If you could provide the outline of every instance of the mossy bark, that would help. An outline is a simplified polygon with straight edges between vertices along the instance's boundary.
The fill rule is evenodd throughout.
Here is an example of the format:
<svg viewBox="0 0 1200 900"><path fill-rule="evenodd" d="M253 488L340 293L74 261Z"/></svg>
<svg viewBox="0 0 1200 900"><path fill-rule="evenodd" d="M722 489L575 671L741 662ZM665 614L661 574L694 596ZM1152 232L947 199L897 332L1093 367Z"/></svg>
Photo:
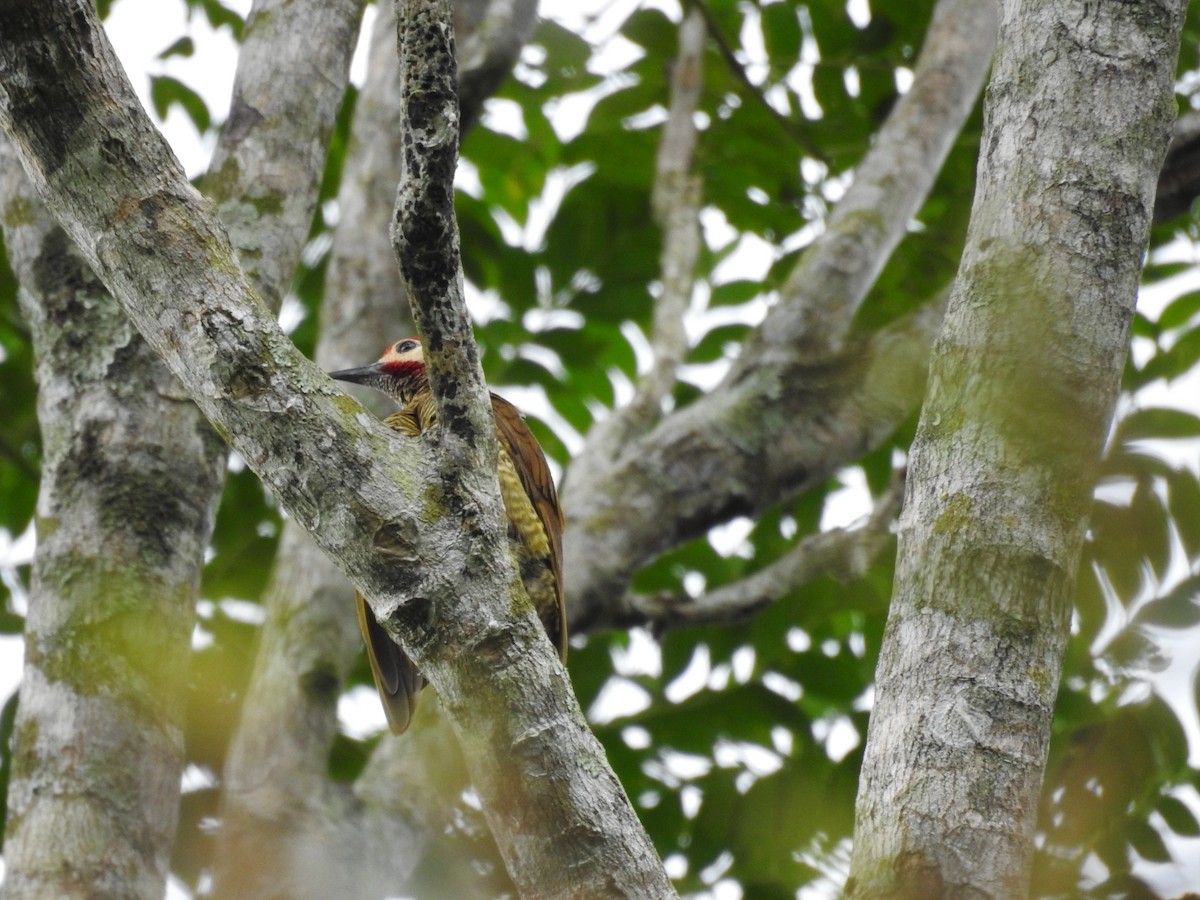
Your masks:
<svg viewBox="0 0 1200 900"><path fill-rule="evenodd" d="M1066 0L1004 0L968 241L941 335L934 349L928 393L911 457L893 602L877 672L877 684L858 798L854 853L848 897L1020 897L1028 892L1036 813L1072 605L1072 593L1100 454L1115 406L1159 170L1174 114L1172 82L1185 3L1087 4Z"/></svg>
<svg viewBox="0 0 1200 900"><path fill-rule="evenodd" d="M0 153L0 194L5 198L5 244L21 285L22 310L33 334L43 455L38 507L38 537L25 633L25 664L16 726L5 845L5 898L115 896L160 899L164 893L176 821L183 756L184 701L195 598L221 480L223 448L200 414L133 329L123 313L37 199L7 141Z"/></svg>

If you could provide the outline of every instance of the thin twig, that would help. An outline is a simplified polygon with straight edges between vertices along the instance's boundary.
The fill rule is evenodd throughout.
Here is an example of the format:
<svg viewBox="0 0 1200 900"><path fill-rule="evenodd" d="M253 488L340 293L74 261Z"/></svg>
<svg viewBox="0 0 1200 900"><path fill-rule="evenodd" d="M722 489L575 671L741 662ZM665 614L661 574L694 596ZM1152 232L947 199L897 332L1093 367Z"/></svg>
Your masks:
<svg viewBox="0 0 1200 900"><path fill-rule="evenodd" d="M821 576L831 576L843 584L862 577L891 541L891 526L899 511L904 493L904 472L897 470L886 493L880 498L866 523L855 529L838 528L806 537L779 559L744 579L724 585L700 597L672 594L627 597L627 619L622 624L648 624L657 632L714 623L729 623L743 621L782 597Z"/></svg>
<svg viewBox="0 0 1200 900"><path fill-rule="evenodd" d="M749 77L744 67L737 58L735 51L723 33L715 16L705 0L686 0L685 5L699 11L705 21L708 32L717 44L722 56L733 75L745 88L750 95L808 155L823 162L828 162L826 155L811 139L798 124L784 115L769 102L765 95Z"/></svg>
<svg viewBox="0 0 1200 900"><path fill-rule="evenodd" d="M692 171L697 136L695 118L702 86L704 29L702 16L693 11L681 22L679 54L673 70L670 109L657 156L656 175L652 203L655 218L664 233L660 261L662 293L656 300L651 338L653 365L639 380L632 401L592 428L584 454L588 457L585 469L599 470L609 464L629 441L654 425L662 416L664 399L669 395L688 348L683 318L692 294L701 241L699 225L700 178Z"/></svg>

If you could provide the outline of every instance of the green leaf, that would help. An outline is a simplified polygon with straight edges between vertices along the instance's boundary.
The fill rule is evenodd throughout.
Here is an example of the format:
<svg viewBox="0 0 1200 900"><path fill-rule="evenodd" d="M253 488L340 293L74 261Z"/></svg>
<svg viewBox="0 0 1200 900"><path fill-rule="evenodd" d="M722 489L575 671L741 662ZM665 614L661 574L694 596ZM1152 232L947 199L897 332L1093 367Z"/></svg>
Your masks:
<svg viewBox="0 0 1200 900"><path fill-rule="evenodd" d="M0 803L0 834L6 823L8 808L7 798L9 797L8 789L11 775L12 757L14 749L12 740L19 697L19 691L14 690L0 711L0 796L5 802Z"/></svg>
<svg viewBox="0 0 1200 900"><path fill-rule="evenodd" d="M1160 439L1191 438L1200 436L1200 417L1179 409L1161 407L1155 408L1151 407L1134 411L1124 418L1119 425L1118 432L1119 439L1123 442L1151 438Z"/></svg>
<svg viewBox="0 0 1200 900"><path fill-rule="evenodd" d="M1130 823L1129 830L1130 843L1142 858L1154 862L1172 862L1172 857L1161 836L1155 829L1145 822L1135 821Z"/></svg>
<svg viewBox="0 0 1200 900"><path fill-rule="evenodd" d="M799 21L797 8L789 3L779 3L761 8L762 32L766 49L774 70L785 71L799 56L802 35Z"/></svg>
<svg viewBox="0 0 1200 900"><path fill-rule="evenodd" d="M1200 481L1188 470L1182 469L1172 472L1168 477L1168 505L1176 531L1188 555L1193 558L1200 555Z"/></svg>
<svg viewBox="0 0 1200 900"><path fill-rule="evenodd" d="M200 6L213 29L218 29L226 24L230 27L236 40L241 41L246 21L235 11L227 7L218 0L187 0L189 6Z"/></svg>
<svg viewBox="0 0 1200 900"><path fill-rule="evenodd" d="M1132 500L1130 509L1133 520L1134 533L1140 543L1145 558L1159 579L1164 578L1170 559L1170 533L1168 519L1165 507L1148 478L1139 481Z"/></svg>
<svg viewBox="0 0 1200 900"><path fill-rule="evenodd" d="M1159 325L1153 322L1140 312L1136 312L1132 326L1132 332L1133 336L1146 338L1152 340L1157 340L1160 332Z"/></svg>
<svg viewBox="0 0 1200 900"><path fill-rule="evenodd" d="M1141 385L1160 378L1170 381L1190 371L1200 360L1200 328L1188 332L1168 350L1161 351L1152 357L1138 373L1138 380Z"/></svg>
<svg viewBox="0 0 1200 900"><path fill-rule="evenodd" d="M1160 799L1157 809L1173 832L1186 837L1200 837L1200 823L1187 805L1177 798L1170 795L1165 795Z"/></svg>
<svg viewBox="0 0 1200 900"><path fill-rule="evenodd" d="M1140 608L1136 616L1136 621L1140 624L1176 629L1191 628L1200 623L1200 576L1192 576L1182 582L1166 595L1148 602Z"/></svg>
<svg viewBox="0 0 1200 900"><path fill-rule="evenodd" d="M1176 328L1188 324L1200 311L1200 291L1194 291L1183 295L1173 300L1163 309L1158 318L1158 327L1164 330Z"/></svg>
<svg viewBox="0 0 1200 900"><path fill-rule="evenodd" d="M195 52L195 47L194 42L190 36L184 36L174 42L164 50L158 54L158 59L167 59L174 56L189 58L193 56Z"/></svg>
<svg viewBox="0 0 1200 900"><path fill-rule="evenodd" d="M201 133L207 132L211 126L211 116L203 99L200 95L177 79L167 76L151 76L151 100L156 113L160 119L165 119L172 105L179 104Z"/></svg>

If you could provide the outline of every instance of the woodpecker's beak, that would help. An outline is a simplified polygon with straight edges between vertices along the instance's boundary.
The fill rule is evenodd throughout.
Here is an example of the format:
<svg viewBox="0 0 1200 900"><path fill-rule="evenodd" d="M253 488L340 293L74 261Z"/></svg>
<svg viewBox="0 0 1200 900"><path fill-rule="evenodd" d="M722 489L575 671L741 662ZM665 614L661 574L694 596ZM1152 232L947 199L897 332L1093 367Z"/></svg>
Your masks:
<svg viewBox="0 0 1200 900"><path fill-rule="evenodd" d="M331 379L360 384L368 384L384 375L378 363L369 366L347 369L328 373Z"/></svg>

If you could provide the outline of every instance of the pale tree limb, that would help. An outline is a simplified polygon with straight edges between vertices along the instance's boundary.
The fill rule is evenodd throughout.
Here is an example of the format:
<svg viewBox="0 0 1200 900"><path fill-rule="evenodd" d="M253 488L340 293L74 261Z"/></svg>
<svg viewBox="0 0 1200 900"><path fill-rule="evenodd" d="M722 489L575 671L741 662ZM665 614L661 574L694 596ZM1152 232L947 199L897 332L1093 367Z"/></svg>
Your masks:
<svg viewBox="0 0 1200 900"><path fill-rule="evenodd" d="M732 383L800 352L812 358L838 353L849 334L853 317L933 186L934 180L978 97L996 42L995 4L981 0L940 0L935 7L909 91L898 100L854 174L854 180L832 212L821 235L801 257L781 291L780 300L745 345L728 378Z"/></svg>
<svg viewBox="0 0 1200 900"><path fill-rule="evenodd" d="M246 271L270 309L277 309L291 280L314 213L329 140L348 79L349 64L357 39L365 0L256 0L246 21L229 114L201 189L218 202L218 211Z"/></svg>
<svg viewBox="0 0 1200 900"><path fill-rule="evenodd" d="M669 397L679 366L683 363L689 346L684 321L695 280L695 271L701 248L699 220L701 182L693 167L697 136L695 119L703 84L704 19L698 12L687 14L680 24L680 45L671 78L671 101L657 156L652 205L655 218L663 232L663 246L660 256L662 292L655 304L651 344L654 356L651 369L641 379L629 408L627 433L640 431L661 416L664 401Z"/></svg>
<svg viewBox="0 0 1200 900"><path fill-rule="evenodd" d="M1073 590L1102 451L1117 400L1158 177L1174 116L1173 82L1186 4L1183 0L1086 8L1068 0L1005 0L1000 5L1000 47L988 93L978 184L964 253L930 371L930 387L912 448L892 603L877 670L876 691L859 788L849 898L1028 896L1038 805L1071 615Z"/></svg>
<svg viewBox="0 0 1200 900"><path fill-rule="evenodd" d="M578 568L567 570L572 625L575 630L607 627L638 565L734 516L756 514L823 481L891 436L919 404L925 384L929 350L940 328L943 306L934 301L871 335L855 337L838 356L811 367L798 362L781 374L779 382L720 390L670 415L644 438L631 444L615 467L589 488L606 487L614 496L600 499L584 519L577 506L565 506L570 526L563 537Z"/></svg>
<svg viewBox="0 0 1200 900"><path fill-rule="evenodd" d="M775 561L747 577L718 587L698 597L670 593L651 595L630 595L624 600L628 610L618 622L625 627L643 625L658 634L673 629L712 624L731 624L743 621L785 596L820 577L831 577L844 584L863 577L870 567L892 543L892 526L900 509L903 490L903 477L898 473L886 493L880 497L867 521L857 528L836 528L807 536Z"/></svg>
<svg viewBox="0 0 1200 900"><path fill-rule="evenodd" d="M653 358L651 368L639 378L632 401L593 425L585 446L572 465L593 479L600 470L609 467L627 442L659 420L689 346L684 321L695 282L695 270L701 247L699 212L701 181L692 168L697 138L695 119L703 82L704 18L694 11L685 16L680 26L680 47L672 72L670 106L657 156L652 209L664 236L660 254L661 292L655 301L653 325L650 342Z"/></svg>
<svg viewBox="0 0 1200 900"><path fill-rule="evenodd" d="M518 885L532 895L561 896L600 892L659 897L673 892L647 838L572 697L560 664L547 645L528 605L516 616L509 598L493 593L504 577L507 556L497 489L474 480L481 492L469 508L453 505L462 497L452 485L433 507L427 490L454 463L432 457L422 441L397 442L388 428L369 420L288 343L250 290L219 228L139 109L88 2L57 0L39 6L37 16L0 6L0 119L13 136L36 186L136 325L291 514L336 558L435 684L454 722L474 779ZM443 448L452 442L478 458L483 437L472 426L481 416L456 396L441 435ZM476 512L472 531L463 530L464 516ZM446 353L444 340L431 353Z"/></svg>
<svg viewBox="0 0 1200 900"><path fill-rule="evenodd" d="M651 431L628 444L612 467L597 473L568 470L563 501L569 525L564 534L564 562L572 628L603 618L603 608L624 595L631 575L648 560L738 514L754 515L798 493L888 436L919 402L926 363L923 353L904 352L896 380L870 367L851 407L820 392L825 379L853 369L853 359L846 352L851 318L926 195L943 160L973 105L995 44L994 8L990 0L940 0L909 93L896 105L823 234L803 255L778 303L745 343L729 374L715 390L664 419ZM933 325L926 310L891 333Z"/></svg>

